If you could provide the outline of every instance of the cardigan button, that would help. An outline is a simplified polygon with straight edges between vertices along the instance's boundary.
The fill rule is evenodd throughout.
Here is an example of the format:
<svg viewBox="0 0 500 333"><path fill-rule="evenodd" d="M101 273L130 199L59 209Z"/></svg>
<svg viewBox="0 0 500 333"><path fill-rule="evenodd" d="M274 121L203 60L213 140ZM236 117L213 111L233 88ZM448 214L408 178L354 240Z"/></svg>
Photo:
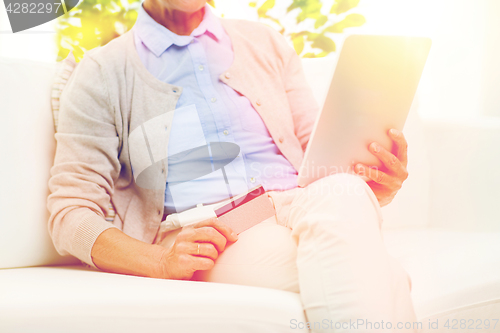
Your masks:
<svg viewBox="0 0 500 333"><path fill-rule="evenodd" d="M226 74L225 72L225 77L226 79L230 79L230 74L228 71Z"/></svg>
<svg viewBox="0 0 500 333"><path fill-rule="evenodd" d="M284 139L284 137L282 136L279 137L279 142L282 143L283 143Z"/></svg>
<svg viewBox="0 0 500 333"><path fill-rule="evenodd" d="M257 100L256 103L257 106L261 106L261 101L259 100Z"/></svg>

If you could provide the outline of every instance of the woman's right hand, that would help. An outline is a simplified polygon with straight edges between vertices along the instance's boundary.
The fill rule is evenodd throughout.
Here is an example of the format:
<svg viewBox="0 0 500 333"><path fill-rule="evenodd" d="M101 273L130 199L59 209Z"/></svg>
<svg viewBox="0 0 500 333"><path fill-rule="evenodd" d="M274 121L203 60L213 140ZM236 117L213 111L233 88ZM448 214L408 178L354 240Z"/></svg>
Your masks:
<svg viewBox="0 0 500 333"><path fill-rule="evenodd" d="M158 274L160 278L169 279L190 279L196 270L208 270L213 267L218 256L225 249L227 241L231 242L235 242L238 238L237 234L231 230L228 226L220 222L215 218L213 218L183 227L181 231L176 237L174 244L169 248L164 248L159 264Z"/></svg>

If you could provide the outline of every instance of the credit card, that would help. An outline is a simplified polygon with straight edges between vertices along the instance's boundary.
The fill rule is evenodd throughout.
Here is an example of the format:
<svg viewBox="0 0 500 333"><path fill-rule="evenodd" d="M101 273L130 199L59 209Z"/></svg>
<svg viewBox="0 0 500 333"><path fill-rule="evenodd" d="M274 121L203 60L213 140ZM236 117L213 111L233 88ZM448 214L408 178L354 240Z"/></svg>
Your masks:
<svg viewBox="0 0 500 333"><path fill-rule="evenodd" d="M217 217L220 217L234 209L252 200L253 200L261 195L265 194L265 191L261 184L251 190L245 194L236 196L228 203L221 207L214 210Z"/></svg>
<svg viewBox="0 0 500 333"><path fill-rule="evenodd" d="M231 209L219 217L218 220L231 228L235 232L238 234L254 226L275 215L275 209L268 195L264 194L253 198L253 199L241 204L241 203L235 208Z"/></svg>

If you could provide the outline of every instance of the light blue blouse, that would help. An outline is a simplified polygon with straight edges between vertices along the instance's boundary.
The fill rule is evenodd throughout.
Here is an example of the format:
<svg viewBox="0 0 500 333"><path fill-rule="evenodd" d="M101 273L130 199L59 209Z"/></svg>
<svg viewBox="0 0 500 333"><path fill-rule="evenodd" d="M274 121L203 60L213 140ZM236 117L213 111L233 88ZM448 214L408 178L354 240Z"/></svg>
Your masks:
<svg viewBox="0 0 500 333"><path fill-rule="evenodd" d="M140 58L148 71L161 81L183 87L182 93L177 104L171 129L168 150L168 171L165 198L165 213L179 212L195 206L200 203L210 204L244 192L261 183L266 190L283 190L297 187L297 171L281 153L271 137L264 123L248 99L219 80L219 76L229 68L233 60L232 44L220 21L206 4L203 22L188 36L177 35L155 21L141 6L136 24L133 28L136 48ZM197 155L199 170L206 170L207 164L213 171L193 179L193 164L186 164L186 151L190 152L193 148L207 145L212 142L227 142L237 144L240 149L239 155L222 169L217 167L216 156L209 155L205 157Z"/></svg>

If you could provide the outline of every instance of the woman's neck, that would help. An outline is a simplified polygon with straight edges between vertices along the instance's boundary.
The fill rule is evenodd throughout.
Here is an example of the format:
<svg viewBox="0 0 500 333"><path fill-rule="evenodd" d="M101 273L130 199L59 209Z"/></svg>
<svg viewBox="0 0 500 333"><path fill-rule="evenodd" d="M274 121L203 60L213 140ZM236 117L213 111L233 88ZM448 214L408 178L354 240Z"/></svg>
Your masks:
<svg viewBox="0 0 500 333"><path fill-rule="evenodd" d="M199 26L204 16L204 7L193 12L185 12L166 7L162 2L162 0L146 0L143 4L145 11L158 23L164 26L169 30L178 35L190 35L195 28Z"/></svg>

